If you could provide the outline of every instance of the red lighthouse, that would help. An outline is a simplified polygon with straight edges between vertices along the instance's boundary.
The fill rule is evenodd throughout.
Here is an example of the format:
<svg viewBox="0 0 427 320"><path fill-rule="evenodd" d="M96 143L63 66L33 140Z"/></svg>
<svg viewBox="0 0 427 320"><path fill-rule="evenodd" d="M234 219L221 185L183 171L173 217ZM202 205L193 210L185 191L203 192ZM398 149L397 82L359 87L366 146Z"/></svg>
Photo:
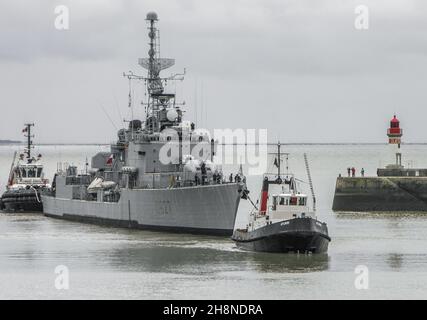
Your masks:
<svg viewBox="0 0 427 320"><path fill-rule="evenodd" d="M392 145L397 145L396 158L396 166L401 167L402 167L401 162L402 155L401 155L400 151L401 139L403 132L403 131L400 127L400 123L395 114L393 118L390 122L390 126L387 131L387 135L389 139L389 144Z"/></svg>
<svg viewBox="0 0 427 320"><path fill-rule="evenodd" d="M400 127L400 123L395 114L393 118L390 122L390 128L388 128L387 133L387 135L389 139L389 144L397 144L400 149L400 147L402 134L403 134L403 130Z"/></svg>

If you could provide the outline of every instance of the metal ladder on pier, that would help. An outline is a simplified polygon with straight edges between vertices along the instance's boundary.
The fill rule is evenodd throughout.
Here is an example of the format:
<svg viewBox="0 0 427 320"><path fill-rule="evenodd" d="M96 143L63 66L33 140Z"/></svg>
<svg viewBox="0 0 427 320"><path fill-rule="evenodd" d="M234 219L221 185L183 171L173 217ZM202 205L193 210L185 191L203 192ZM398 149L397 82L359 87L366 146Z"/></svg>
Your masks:
<svg viewBox="0 0 427 320"><path fill-rule="evenodd" d="M310 189L313 201L313 212L316 212L316 199L313 186L310 170L308 160L307 154L305 152L304 155L304 159L307 173Z"/></svg>

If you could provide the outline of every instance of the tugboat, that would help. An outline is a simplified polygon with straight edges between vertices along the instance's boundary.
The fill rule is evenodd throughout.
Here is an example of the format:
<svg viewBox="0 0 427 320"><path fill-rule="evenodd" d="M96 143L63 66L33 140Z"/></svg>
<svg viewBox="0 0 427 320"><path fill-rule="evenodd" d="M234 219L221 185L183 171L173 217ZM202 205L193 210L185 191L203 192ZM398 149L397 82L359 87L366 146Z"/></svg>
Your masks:
<svg viewBox="0 0 427 320"><path fill-rule="evenodd" d="M277 168L277 174L265 173L263 179L260 209L254 204L255 209L250 215L248 224L245 229L236 229L232 237L239 248L254 251L284 253L292 252L299 253L326 253L330 240L326 223L317 220L315 213L315 199L306 153L304 157L313 201L313 208L309 209L307 195L300 192L297 187L297 180L292 173L281 174L281 155L289 155L280 152L280 142L274 163ZM278 189L270 195L269 190L271 185Z"/></svg>
<svg viewBox="0 0 427 320"><path fill-rule="evenodd" d="M42 196L44 215L51 217L104 225L162 231L231 236L233 231L240 199L246 195L244 183L225 181L221 168L214 164L214 155L217 144L207 133L197 129L194 123L183 119L184 111L182 107L185 103L176 101L175 93L169 91L166 85L175 80L183 81L185 72L161 78L161 71L174 65L174 59L159 58L159 32L156 24L159 18L155 12L149 12L146 17L148 28L149 45L148 58L139 59L139 65L148 71L146 75L137 75L131 72L124 75L129 82L129 108L133 110L131 81L145 84L146 97L143 102L145 109L145 120L131 118L128 127L118 130L118 140L111 145L110 151L99 153L92 157L90 170L80 174L75 166L60 166L53 180L51 194Z"/></svg>
<svg viewBox="0 0 427 320"><path fill-rule="evenodd" d="M27 139L27 145L24 153L20 154L18 161L16 161L17 153L15 151L7 185L5 191L0 199L0 209L6 212L41 212L43 209L41 198L41 194L48 191L50 188L49 181L44 178L43 166L41 162L41 153L36 158L31 155L31 150L33 147L31 128L35 125L28 123L23 130Z"/></svg>

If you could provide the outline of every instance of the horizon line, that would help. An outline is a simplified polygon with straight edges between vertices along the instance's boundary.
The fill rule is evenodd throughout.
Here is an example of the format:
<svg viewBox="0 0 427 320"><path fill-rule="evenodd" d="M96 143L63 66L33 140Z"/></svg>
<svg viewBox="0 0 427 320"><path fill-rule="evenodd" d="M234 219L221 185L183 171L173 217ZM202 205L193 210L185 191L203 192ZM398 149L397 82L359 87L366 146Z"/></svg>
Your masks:
<svg viewBox="0 0 427 320"><path fill-rule="evenodd" d="M280 142L280 145L387 145L390 143L384 142ZM56 143L54 142L47 142L45 143L37 143L34 145L41 146L73 146L71 145L89 146L93 145L100 146L108 146L112 143L98 142L87 143L71 142ZM0 145L19 145L27 143L23 141L4 140L0 140ZM260 143L217 143L220 145L260 145ZM402 141L401 145L427 145L427 142L409 142L403 143ZM277 145L279 142L267 142L267 145Z"/></svg>

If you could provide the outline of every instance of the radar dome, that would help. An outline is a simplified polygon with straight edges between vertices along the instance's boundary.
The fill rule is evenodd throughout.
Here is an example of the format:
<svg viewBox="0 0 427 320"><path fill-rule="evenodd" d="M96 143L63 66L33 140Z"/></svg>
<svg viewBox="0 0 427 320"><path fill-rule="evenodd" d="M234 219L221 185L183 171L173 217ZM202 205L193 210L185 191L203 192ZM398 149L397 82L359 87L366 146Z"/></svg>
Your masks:
<svg viewBox="0 0 427 320"><path fill-rule="evenodd" d="M170 109L169 111L168 109L167 115L167 119L172 122L177 120L178 116L178 114L176 110L174 109Z"/></svg>
<svg viewBox="0 0 427 320"><path fill-rule="evenodd" d="M148 14L147 12L146 20L152 20L157 21L158 19L158 17L156 13L154 12L149 12Z"/></svg>

